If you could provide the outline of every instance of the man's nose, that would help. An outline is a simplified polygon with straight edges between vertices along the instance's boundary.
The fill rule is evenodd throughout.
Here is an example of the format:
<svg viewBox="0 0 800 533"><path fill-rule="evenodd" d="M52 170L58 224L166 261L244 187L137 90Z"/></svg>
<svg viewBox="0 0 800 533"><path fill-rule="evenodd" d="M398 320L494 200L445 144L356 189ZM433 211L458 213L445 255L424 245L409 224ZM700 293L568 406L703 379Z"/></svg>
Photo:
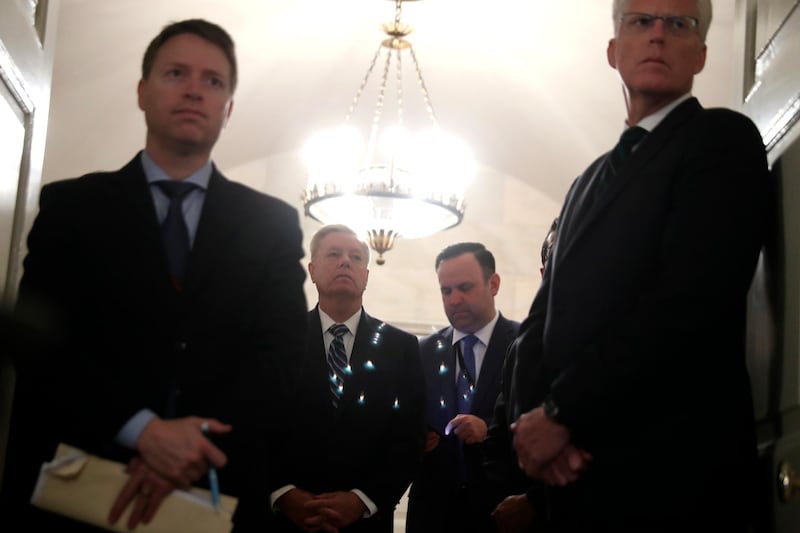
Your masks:
<svg viewBox="0 0 800 533"><path fill-rule="evenodd" d="M666 33L666 21L662 18L660 18L655 20L651 29L650 30L650 37L651 41L654 40L663 41L664 37Z"/></svg>
<svg viewBox="0 0 800 533"><path fill-rule="evenodd" d="M446 297L446 304L451 306L455 306L460 304L464 301L462 295L457 292L453 292Z"/></svg>
<svg viewBox="0 0 800 533"><path fill-rule="evenodd" d="M203 81L199 79L195 79L194 77L189 77L186 83L184 96L191 100L198 100L202 99L202 94L201 85Z"/></svg>

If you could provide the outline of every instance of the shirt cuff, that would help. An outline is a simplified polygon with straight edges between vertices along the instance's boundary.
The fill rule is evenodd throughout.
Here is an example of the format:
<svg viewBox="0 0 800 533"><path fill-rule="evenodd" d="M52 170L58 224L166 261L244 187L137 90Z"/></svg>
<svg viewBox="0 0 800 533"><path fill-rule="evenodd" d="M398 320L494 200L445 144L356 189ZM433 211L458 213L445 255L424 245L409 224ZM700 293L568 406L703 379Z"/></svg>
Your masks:
<svg viewBox="0 0 800 533"><path fill-rule="evenodd" d="M363 502L367 509L362 517L364 518L368 518L376 514L378 510L377 506L361 491L357 489L353 489L352 492ZM286 485L274 491L270 495L270 507L273 513L276 513L280 511L277 505L277 500L282 496L297 486L289 484L291 485Z"/></svg>
<svg viewBox="0 0 800 533"><path fill-rule="evenodd" d="M280 510L277 506L277 500L282 496L288 492L296 487L295 485L286 485L274 491L270 495L270 507L273 513L276 513Z"/></svg>
<svg viewBox="0 0 800 533"><path fill-rule="evenodd" d="M155 413L148 409L142 409L133 416L122 428L116 436L115 441L122 446L132 449L136 449L136 442L147 424L157 416Z"/></svg>
<svg viewBox="0 0 800 533"><path fill-rule="evenodd" d="M376 514L378 510L377 506L364 493L358 489L353 489L350 491L357 495L360 500L364 503L368 510L364 513L363 518L368 518Z"/></svg>

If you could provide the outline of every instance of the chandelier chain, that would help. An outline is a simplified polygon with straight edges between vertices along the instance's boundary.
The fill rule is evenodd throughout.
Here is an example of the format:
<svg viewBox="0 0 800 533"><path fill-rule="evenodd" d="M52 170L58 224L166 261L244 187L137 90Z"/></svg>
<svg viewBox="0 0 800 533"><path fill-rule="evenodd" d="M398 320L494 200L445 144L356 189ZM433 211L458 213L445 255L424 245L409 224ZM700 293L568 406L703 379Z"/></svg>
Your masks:
<svg viewBox="0 0 800 533"><path fill-rule="evenodd" d="M376 105L366 152L365 163L367 165L373 160L375 152L380 123L384 105L385 95L391 61L391 49L389 49L386 56L381 81L379 88Z"/></svg>
<svg viewBox="0 0 800 533"><path fill-rule="evenodd" d="M421 71L413 46L409 45L409 51L414 64L420 88L427 112L435 127L438 127L438 123L430 96Z"/></svg>
<svg viewBox="0 0 800 533"><path fill-rule="evenodd" d="M396 71L397 99L398 128L403 126L403 91L402 68L402 57L401 50L397 48L396 53L397 68Z"/></svg>
<svg viewBox="0 0 800 533"><path fill-rule="evenodd" d="M383 47L382 43L378 47L372 59L365 75L352 101L345 118L345 123L348 123L358 103L372 73L376 64L378 58Z"/></svg>

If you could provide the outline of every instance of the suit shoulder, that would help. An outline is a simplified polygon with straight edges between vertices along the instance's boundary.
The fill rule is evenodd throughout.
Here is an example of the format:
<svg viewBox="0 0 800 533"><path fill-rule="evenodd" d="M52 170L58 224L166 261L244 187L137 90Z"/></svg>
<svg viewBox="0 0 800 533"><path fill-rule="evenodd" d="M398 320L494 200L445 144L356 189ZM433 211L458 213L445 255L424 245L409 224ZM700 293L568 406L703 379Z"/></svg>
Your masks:
<svg viewBox="0 0 800 533"><path fill-rule="evenodd" d="M226 205L235 210L235 215L241 224L250 228L257 234L270 235L282 241L301 242L302 238L298 211L285 201L253 189L243 184L232 181L217 173L214 185L209 185L209 194L219 194L218 198Z"/></svg>
<svg viewBox="0 0 800 533"><path fill-rule="evenodd" d="M749 117L739 112L725 108L708 108L701 111L695 119L695 124L702 129L708 128L727 133L728 136L737 135L752 135L750 136L761 138L760 134L757 127Z"/></svg>
<svg viewBox="0 0 800 533"><path fill-rule="evenodd" d="M511 330L516 334L519 330L520 326L520 322L508 319L501 314L498 320L498 325Z"/></svg>
<svg viewBox="0 0 800 533"><path fill-rule="evenodd" d="M296 209L284 200L278 198L254 189L244 184L228 180L227 182L233 194L241 197L242 201L250 203L262 207L267 207L270 209L287 212L296 212Z"/></svg>
<svg viewBox="0 0 800 533"><path fill-rule="evenodd" d="M403 342L413 342L416 346L418 337L393 325L383 320L364 313L363 317L367 322L370 328L376 332Z"/></svg>
<svg viewBox="0 0 800 533"><path fill-rule="evenodd" d="M105 190L110 180L119 174L119 171L96 171L77 177L59 180L48 183L42 187L40 195L40 201L43 207L49 206L51 202L56 201L60 203L79 202L83 203L94 194L99 194Z"/></svg>
<svg viewBox="0 0 800 533"><path fill-rule="evenodd" d="M419 340L420 348L423 352L432 350L437 351L446 346L452 330L452 328L448 326L430 335L424 337Z"/></svg>

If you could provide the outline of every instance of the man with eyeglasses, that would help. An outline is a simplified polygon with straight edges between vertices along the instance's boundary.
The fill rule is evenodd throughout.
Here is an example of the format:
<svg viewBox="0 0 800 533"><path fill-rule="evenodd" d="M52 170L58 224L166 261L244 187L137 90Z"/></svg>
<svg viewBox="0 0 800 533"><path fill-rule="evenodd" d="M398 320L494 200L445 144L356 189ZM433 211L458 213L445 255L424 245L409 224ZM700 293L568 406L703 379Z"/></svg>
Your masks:
<svg viewBox="0 0 800 533"><path fill-rule="evenodd" d="M627 110L626 127L619 144L593 162L571 187L560 215L558 240L540 288L509 356L517 358L508 405L519 467L530 477L541 480L548 487L538 517L547 531L747 531L754 517L757 461L750 387L744 358L746 296L762 243L769 203L769 177L762 137L749 119L728 109L704 109L691 94L693 79L704 67L711 12L710 0L616 0L613 4L614 37L609 41L607 55L610 66L618 71L624 84Z"/></svg>

